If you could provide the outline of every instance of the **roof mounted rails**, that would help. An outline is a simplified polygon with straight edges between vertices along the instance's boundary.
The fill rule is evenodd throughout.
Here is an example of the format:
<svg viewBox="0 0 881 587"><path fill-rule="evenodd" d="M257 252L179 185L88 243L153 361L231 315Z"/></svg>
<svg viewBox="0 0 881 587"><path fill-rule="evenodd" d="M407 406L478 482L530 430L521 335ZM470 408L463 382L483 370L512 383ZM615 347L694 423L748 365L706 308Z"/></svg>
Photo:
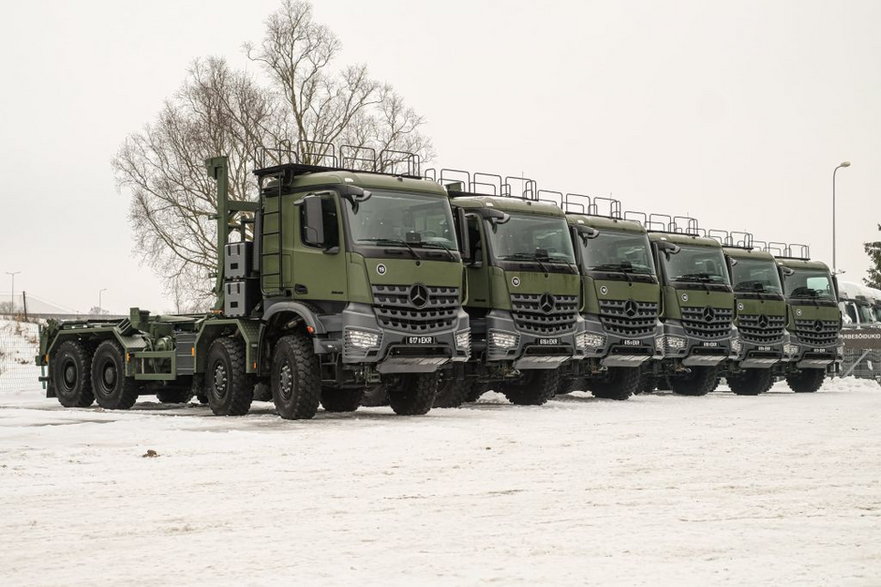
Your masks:
<svg viewBox="0 0 881 587"><path fill-rule="evenodd" d="M784 243L768 241L765 246L764 250L771 253L776 257L800 260L810 260L810 251L808 245L799 243Z"/></svg>
<svg viewBox="0 0 881 587"><path fill-rule="evenodd" d="M706 231L706 236L714 239L724 246L751 250L755 247L752 233L742 231L730 231L722 229L710 229Z"/></svg>
<svg viewBox="0 0 881 587"><path fill-rule="evenodd" d="M426 170L424 178L437 182L460 195L483 195L509 197L535 201L539 200L537 182L533 179L523 177L503 176L496 174L480 172L471 172L464 170L448 168L443 168L439 170L431 168Z"/></svg>
<svg viewBox="0 0 881 587"><path fill-rule="evenodd" d="M678 234L683 234L691 236L702 236L702 232L698 225L697 220L691 217L683 216L675 216L654 213L646 214L642 212L628 211L624 215L625 219L639 221L648 231L657 232L662 232Z"/></svg>
<svg viewBox="0 0 881 587"><path fill-rule="evenodd" d="M255 173L258 177L286 175L294 176L323 171L348 171L408 177L409 178L421 178L420 168L421 160L418 154L388 149L377 152L374 148L365 146L341 145L338 150L334 144L328 142L300 140L294 149L289 141L281 141L276 148L261 147L254 153Z"/></svg>

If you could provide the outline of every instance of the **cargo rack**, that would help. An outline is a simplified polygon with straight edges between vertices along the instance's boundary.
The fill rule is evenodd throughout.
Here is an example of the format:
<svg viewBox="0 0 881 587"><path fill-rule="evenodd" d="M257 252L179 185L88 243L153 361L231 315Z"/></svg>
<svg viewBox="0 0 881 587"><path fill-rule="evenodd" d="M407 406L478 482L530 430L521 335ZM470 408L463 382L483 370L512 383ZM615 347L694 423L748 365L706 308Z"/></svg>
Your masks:
<svg viewBox="0 0 881 587"><path fill-rule="evenodd" d="M346 171L404 177L414 179L421 179L421 160L419 154L389 149L378 151L370 147L349 145L341 145L338 150L334 144L327 142L302 140L297 142L296 148L292 148L289 142L282 142L276 148L259 147L254 155L254 174L259 178L285 175L287 179L303 174L327 171Z"/></svg>

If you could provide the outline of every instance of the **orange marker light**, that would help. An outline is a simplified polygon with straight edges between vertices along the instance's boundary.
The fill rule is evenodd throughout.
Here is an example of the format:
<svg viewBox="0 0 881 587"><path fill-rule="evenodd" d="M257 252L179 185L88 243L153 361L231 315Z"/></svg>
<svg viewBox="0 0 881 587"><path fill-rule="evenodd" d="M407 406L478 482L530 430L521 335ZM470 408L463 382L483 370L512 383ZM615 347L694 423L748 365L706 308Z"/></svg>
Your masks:
<svg viewBox="0 0 881 587"><path fill-rule="evenodd" d="M191 356L195 357L195 347L192 347L191 350Z"/></svg>
<svg viewBox="0 0 881 587"><path fill-rule="evenodd" d="M310 326L307 326L306 329L308 334L314 334L315 331L314 327Z"/></svg>

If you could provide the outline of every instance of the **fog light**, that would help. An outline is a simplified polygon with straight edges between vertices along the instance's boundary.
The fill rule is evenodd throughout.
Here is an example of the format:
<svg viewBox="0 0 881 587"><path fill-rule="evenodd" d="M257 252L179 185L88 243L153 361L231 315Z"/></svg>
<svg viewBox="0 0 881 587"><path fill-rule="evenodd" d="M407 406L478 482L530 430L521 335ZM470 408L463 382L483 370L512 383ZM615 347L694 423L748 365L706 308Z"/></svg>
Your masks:
<svg viewBox="0 0 881 587"><path fill-rule="evenodd" d="M519 335L515 333L511 333L497 330L490 330L488 333L488 341L491 346L501 349L510 349L517 346Z"/></svg>
<svg viewBox="0 0 881 587"><path fill-rule="evenodd" d="M578 349L583 350L595 349L604 346L605 342L605 336L601 334L586 332L581 332L576 335L576 345Z"/></svg>
<svg viewBox="0 0 881 587"><path fill-rule="evenodd" d="M687 344L687 339L683 337L671 335L667 335L664 337L665 343L665 348L673 350L681 350L686 348Z"/></svg>
<svg viewBox="0 0 881 587"><path fill-rule="evenodd" d="M347 328L345 331L345 341L347 345L360 349L365 349L378 347L381 339L381 333L353 328Z"/></svg>
<svg viewBox="0 0 881 587"><path fill-rule="evenodd" d="M797 354L799 350L799 346L794 344L786 343L783 348L785 356L786 355L792 356Z"/></svg>
<svg viewBox="0 0 881 587"><path fill-rule="evenodd" d="M457 333L456 336L456 345L457 349L464 350L470 350L471 341L470 330L465 330Z"/></svg>

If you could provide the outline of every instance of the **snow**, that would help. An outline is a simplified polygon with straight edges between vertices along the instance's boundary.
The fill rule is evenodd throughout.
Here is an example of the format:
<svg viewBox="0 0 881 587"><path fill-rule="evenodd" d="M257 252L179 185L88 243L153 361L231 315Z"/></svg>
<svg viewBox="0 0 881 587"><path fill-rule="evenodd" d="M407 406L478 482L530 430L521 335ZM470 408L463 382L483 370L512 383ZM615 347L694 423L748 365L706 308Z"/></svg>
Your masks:
<svg viewBox="0 0 881 587"><path fill-rule="evenodd" d="M848 379L829 382L816 394L793 394L782 383L759 397L738 397L723 389L700 399L661 393L615 403L578 392L535 408L511 406L500 395L488 394L476 405L409 418L394 416L388 408L371 408L344 415L320 412L313 421L282 421L269 403L256 403L250 415L239 418L215 417L202 405L164 406L146 399L127 412L64 408L35 389L0 396L0 562L4 584L222 583L391 584L531 583L682 584L725 583L877 584L881 572L880 387L872 381Z"/></svg>

